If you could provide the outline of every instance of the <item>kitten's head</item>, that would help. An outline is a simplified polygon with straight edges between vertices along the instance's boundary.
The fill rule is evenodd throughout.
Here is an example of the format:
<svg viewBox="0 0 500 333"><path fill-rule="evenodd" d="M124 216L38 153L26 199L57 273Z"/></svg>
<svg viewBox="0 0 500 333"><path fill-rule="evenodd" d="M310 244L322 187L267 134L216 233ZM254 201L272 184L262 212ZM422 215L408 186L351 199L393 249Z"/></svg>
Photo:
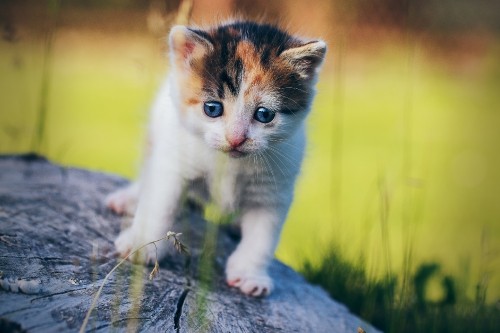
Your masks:
<svg viewBox="0 0 500 333"><path fill-rule="evenodd" d="M192 29L182 26L173 27L170 34L170 50L175 80L173 88L184 125L204 139L210 147L226 152L233 157L239 157L264 150L275 143L286 140L295 130L307 115L314 92L316 77L326 51L326 45L322 40L307 41L294 37L273 26L246 22L237 22L205 30Z"/></svg>

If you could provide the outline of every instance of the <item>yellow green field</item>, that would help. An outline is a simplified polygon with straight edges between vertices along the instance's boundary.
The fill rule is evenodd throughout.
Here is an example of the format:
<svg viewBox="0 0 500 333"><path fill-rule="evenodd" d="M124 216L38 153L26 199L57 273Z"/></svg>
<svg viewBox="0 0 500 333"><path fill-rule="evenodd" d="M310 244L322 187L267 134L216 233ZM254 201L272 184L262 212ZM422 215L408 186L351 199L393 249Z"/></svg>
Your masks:
<svg viewBox="0 0 500 333"><path fill-rule="evenodd" d="M309 122L309 147L293 206L276 255L291 266L300 267L305 258L319 263L324 252L334 247L354 261L362 257L374 278L388 272L402 273L405 268L411 270L423 262L437 261L443 265L443 270L460 278L460 284L472 296L477 283L487 283L489 302L500 298L500 152L500 43L496 40L488 41L481 52L468 54L436 53L418 38L409 40L403 38L397 42L390 39L363 48L352 46L348 43L331 45L329 58L318 86L318 94ZM36 149L54 161L67 165L115 173L131 178L137 173L148 109L159 83L167 70L162 39L139 33L116 33L111 36L92 30L60 29L53 35L53 42L48 50L42 39L21 36L16 42L0 41L0 153L21 153ZM43 128L42 141L36 138L41 124ZM46 99L46 115L39 118ZM43 74L45 59L49 69ZM45 93L42 88L44 78L47 83Z"/></svg>

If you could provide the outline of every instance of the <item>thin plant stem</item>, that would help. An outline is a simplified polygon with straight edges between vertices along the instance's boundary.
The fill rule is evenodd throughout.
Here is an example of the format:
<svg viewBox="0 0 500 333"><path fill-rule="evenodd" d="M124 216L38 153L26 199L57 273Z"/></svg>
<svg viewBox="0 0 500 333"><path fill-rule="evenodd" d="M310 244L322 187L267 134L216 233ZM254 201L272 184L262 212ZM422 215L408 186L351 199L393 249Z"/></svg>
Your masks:
<svg viewBox="0 0 500 333"><path fill-rule="evenodd" d="M93 299L89 309L80 328L79 332L81 333L85 332L85 329L88 323L91 314L96 305L104 286L109 278L117 268L121 266L126 260L139 251L149 245L154 244L156 248L156 243L161 241L170 239L172 236L174 239L174 245L179 243L180 243L176 238L181 235L180 233L168 232L167 235L161 238L154 241L149 242L139 247L132 251L127 255L116 265L112 269L105 277L102 282L96 294ZM184 251L188 251L183 244L179 247ZM157 267L157 261L156 259L155 270ZM177 244L176 247L180 251L178 247Z"/></svg>
<svg viewBox="0 0 500 333"><path fill-rule="evenodd" d="M48 3L50 14L50 25L47 29L44 40L42 71L42 78L40 90L40 101L38 107L38 118L36 123L36 127L34 135L32 139L32 148L34 152L42 154L43 152L44 144L47 145L46 139L45 137L48 113L48 98L50 91L50 74L52 55L54 31L60 6L60 0L53 0ZM48 149L44 152L47 153Z"/></svg>
<svg viewBox="0 0 500 333"><path fill-rule="evenodd" d="M345 105L345 79L344 75L345 67L346 43L346 32L344 28L338 36L339 41L337 47L336 59L334 70L334 80L333 99L332 104L334 109L334 113L332 118L333 122L331 159L332 167L331 197L333 200L332 210L336 225L340 230L342 227L341 201L342 195L342 176L343 172L342 168L343 156L343 116Z"/></svg>

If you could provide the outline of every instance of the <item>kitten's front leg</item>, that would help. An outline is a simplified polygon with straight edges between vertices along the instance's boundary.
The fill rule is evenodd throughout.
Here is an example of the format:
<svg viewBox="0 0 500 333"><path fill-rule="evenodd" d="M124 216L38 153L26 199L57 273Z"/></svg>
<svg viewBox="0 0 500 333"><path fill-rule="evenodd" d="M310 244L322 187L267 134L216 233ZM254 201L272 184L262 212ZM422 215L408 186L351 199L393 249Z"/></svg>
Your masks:
<svg viewBox="0 0 500 333"><path fill-rule="evenodd" d="M119 189L111 193L106 197L104 202L106 206L111 210L117 214L133 215L137 208L137 202L139 194L139 187L140 189L139 179L125 187Z"/></svg>
<svg viewBox="0 0 500 333"><path fill-rule="evenodd" d="M260 208L248 210L244 213L241 220L242 238L240 243L237 248L229 258L226 267L226 281L230 286L239 288L243 293L253 296L264 296L269 294L273 288L273 282L267 272L269 264L273 257L278 240L284 218L282 214L271 208Z"/></svg>
<svg viewBox="0 0 500 333"><path fill-rule="evenodd" d="M115 241L116 248L120 255L124 257L137 248L147 243L164 237L171 227L173 223L182 191L182 178L180 174L179 169L174 163L175 159L170 160L172 153L168 156L168 161L165 154L161 154L161 150L152 154L144 172L142 188L139 197L137 210L133 220L132 226L125 230L123 230ZM151 244L140 251L139 255L131 259L148 264L154 263L157 258L159 260L166 255L166 241L156 242L156 247Z"/></svg>

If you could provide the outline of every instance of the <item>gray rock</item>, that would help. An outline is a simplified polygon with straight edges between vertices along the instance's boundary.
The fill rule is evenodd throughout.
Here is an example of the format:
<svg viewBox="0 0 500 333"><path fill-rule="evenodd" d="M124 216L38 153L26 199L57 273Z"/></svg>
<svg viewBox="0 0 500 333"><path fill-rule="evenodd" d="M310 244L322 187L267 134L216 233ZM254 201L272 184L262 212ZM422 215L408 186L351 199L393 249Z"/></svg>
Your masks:
<svg viewBox="0 0 500 333"><path fill-rule="evenodd" d="M119 261L114 252L113 242L126 218L113 215L102 204L105 195L127 182L117 176L55 165L42 158L32 155L0 157L0 327L2 331L29 332L74 332L80 328L93 297L106 275ZM369 333L377 331L353 315L342 305L335 302L319 287L310 285L297 273L275 259L269 269L277 287L270 297L257 299L245 296L225 285L224 278L224 263L237 242L237 234L228 228L204 222L195 206L183 210L174 229L183 233L180 239L189 247L190 256L182 255L173 250L160 264L160 273L154 280L147 279L152 267L144 267L126 262L115 271L105 286L87 327L87 331L116 331L135 330L146 332L356 332L359 326Z"/></svg>

